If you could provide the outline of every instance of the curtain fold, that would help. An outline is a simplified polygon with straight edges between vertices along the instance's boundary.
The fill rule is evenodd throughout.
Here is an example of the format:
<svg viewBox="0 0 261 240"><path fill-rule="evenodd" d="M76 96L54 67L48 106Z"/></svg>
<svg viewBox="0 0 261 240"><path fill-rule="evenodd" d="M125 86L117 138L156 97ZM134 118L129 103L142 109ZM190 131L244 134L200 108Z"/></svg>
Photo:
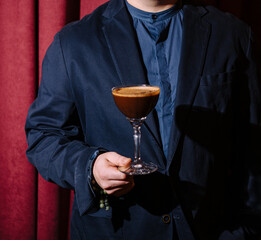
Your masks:
<svg viewBox="0 0 261 240"><path fill-rule="evenodd" d="M12 1L4 1L0 0L0 54L1 58L0 67L0 166L0 182L1 186L0 191L0 239L35 239L36 235L36 192L37 176L33 167L27 162L25 154L26 142L24 131L24 124L27 110L35 96L35 87L34 83L37 75L36 58L36 41L35 4L34 0Z"/></svg>
<svg viewBox="0 0 261 240"><path fill-rule="evenodd" d="M25 121L28 109L35 98L40 81L41 65L44 55L56 32L60 30L65 24L77 20L90 12L106 0L7 0L0 0L0 120L0 207L0 239L9 240L17 239L22 240L62 240L69 239L70 210L72 203L73 193L54 184L46 182L26 159L25 151L27 147L24 129ZM261 3L257 0L250 1L242 0L208 0L209 3L216 6L222 10L230 12L241 18L251 25L257 37L260 57L260 50L261 34L260 29L261 19L258 11L261 7Z"/></svg>

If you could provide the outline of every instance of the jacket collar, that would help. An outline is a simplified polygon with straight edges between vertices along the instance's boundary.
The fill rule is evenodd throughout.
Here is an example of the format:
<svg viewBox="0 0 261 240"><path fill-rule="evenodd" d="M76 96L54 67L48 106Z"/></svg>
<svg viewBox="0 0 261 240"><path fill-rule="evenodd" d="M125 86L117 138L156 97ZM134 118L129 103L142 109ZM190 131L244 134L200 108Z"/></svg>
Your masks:
<svg viewBox="0 0 261 240"><path fill-rule="evenodd" d="M109 19L112 18L119 13L122 9L126 8L125 4L125 0L110 0L106 9L103 14L104 17Z"/></svg>

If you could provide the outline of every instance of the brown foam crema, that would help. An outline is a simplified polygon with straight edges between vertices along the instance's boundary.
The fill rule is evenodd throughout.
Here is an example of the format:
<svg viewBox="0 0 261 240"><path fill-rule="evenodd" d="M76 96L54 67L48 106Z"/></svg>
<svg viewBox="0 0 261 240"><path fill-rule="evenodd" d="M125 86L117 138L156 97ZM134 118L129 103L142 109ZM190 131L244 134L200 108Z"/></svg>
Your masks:
<svg viewBox="0 0 261 240"><path fill-rule="evenodd" d="M137 118L135 119L146 117L151 111L155 106L158 100L159 95L160 91L160 88L155 86L147 86L143 86L121 87L112 89L112 92L114 99L115 102L120 111L126 116L130 118Z"/></svg>
<svg viewBox="0 0 261 240"><path fill-rule="evenodd" d="M135 86L131 87L127 87L117 88L113 89L113 95L125 97L144 97L156 95L159 95L160 91L160 88L155 86Z"/></svg>

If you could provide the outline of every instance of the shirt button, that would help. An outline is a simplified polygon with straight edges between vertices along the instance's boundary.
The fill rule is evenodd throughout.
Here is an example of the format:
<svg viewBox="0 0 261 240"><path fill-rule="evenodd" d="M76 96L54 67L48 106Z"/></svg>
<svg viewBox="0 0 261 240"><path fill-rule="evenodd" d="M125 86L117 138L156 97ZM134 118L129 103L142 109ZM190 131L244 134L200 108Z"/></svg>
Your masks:
<svg viewBox="0 0 261 240"><path fill-rule="evenodd" d="M152 18L154 20L158 19L157 18L157 15L154 15L153 13Z"/></svg>
<svg viewBox="0 0 261 240"><path fill-rule="evenodd" d="M170 215L168 214L166 214L162 216L162 219L163 223L167 224L170 223L171 219Z"/></svg>

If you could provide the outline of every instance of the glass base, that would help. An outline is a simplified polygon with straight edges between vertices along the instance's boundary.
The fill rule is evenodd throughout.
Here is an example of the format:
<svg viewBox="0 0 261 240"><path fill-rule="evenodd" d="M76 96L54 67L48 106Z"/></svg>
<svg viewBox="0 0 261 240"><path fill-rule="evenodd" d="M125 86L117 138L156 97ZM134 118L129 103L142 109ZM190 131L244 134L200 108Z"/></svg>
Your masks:
<svg viewBox="0 0 261 240"><path fill-rule="evenodd" d="M120 171L129 175L144 175L149 174L155 172L158 168L159 167L155 164L151 162L149 163L144 162L134 163L134 161L128 169L120 169L119 167L119 171Z"/></svg>

